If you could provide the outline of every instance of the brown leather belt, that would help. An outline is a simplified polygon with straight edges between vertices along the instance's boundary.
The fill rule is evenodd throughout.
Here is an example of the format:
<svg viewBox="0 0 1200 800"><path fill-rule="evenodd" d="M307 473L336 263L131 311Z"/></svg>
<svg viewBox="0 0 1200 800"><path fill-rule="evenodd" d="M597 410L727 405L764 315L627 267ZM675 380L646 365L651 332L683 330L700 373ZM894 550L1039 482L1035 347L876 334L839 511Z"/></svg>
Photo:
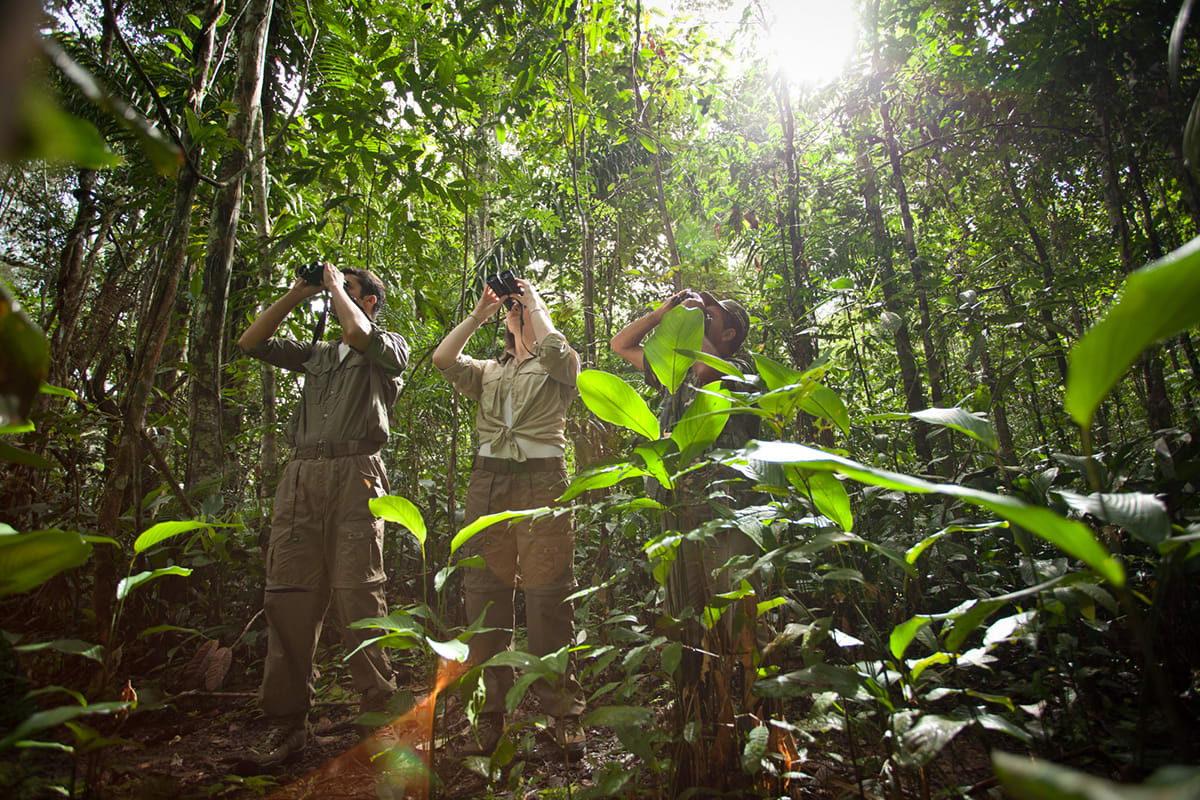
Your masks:
<svg viewBox="0 0 1200 800"><path fill-rule="evenodd" d="M378 452L380 448L380 443L364 440L331 442L319 442L315 445L299 446L294 449L292 457L296 459L326 459L354 455L370 455Z"/></svg>
<svg viewBox="0 0 1200 800"><path fill-rule="evenodd" d="M474 469L481 469L500 474L520 474L542 472L561 471L565 470L565 458L561 456L556 457L534 458L519 461L476 455L473 464Z"/></svg>

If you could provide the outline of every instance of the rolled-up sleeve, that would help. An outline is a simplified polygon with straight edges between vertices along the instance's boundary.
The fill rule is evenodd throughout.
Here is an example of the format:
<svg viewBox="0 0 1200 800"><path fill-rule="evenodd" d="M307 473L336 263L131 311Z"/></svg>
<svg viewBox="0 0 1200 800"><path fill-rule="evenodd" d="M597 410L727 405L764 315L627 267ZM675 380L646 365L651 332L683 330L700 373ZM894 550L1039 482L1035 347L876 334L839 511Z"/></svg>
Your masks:
<svg viewBox="0 0 1200 800"><path fill-rule="evenodd" d="M409 358L409 350L406 340L398 334L381 329L372 323L372 327L365 353L366 357L385 372L394 375L400 375L407 365Z"/></svg>
<svg viewBox="0 0 1200 800"><path fill-rule="evenodd" d="M571 386L575 386L580 372L580 360L578 354L569 344L563 335L557 331L552 331L539 342L538 347L537 358L550 377L557 382Z"/></svg>
<svg viewBox="0 0 1200 800"><path fill-rule="evenodd" d="M451 383L457 391L473 400L480 400L482 393L484 362L459 353L453 364L439 371L443 377Z"/></svg>
<svg viewBox="0 0 1200 800"><path fill-rule="evenodd" d="M292 339L280 337L272 337L251 348L246 351L247 355L275 366L294 371L303 371L305 362L310 358L313 350L312 346Z"/></svg>

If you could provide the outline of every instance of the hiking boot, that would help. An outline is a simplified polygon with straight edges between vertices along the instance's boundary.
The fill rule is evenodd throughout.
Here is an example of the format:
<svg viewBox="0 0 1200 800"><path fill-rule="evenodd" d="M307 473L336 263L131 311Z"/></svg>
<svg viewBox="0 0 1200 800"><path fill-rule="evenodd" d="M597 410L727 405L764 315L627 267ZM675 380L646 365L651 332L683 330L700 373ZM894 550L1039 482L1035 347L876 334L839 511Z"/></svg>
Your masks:
<svg viewBox="0 0 1200 800"><path fill-rule="evenodd" d="M555 761L576 762L584 757L586 750L586 734L577 715L557 718L552 729L546 732L551 736L551 741L542 741L535 749L533 755L534 760L546 762Z"/></svg>
<svg viewBox="0 0 1200 800"><path fill-rule="evenodd" d="M262 746L253 751L252 761L262 768L274 768L294 758L304 750L308 742L309 729L307 721L289 721L279 723L273 726Z"/></svg>
<svg viewBox="0 0 1200 800"><path fill-rule="evenodd" d="M466 740L458 749L458 755L463 756L491 756L504 732L505 723L503 714L497 712L479 713L474 731L466 733Z"/></svg>

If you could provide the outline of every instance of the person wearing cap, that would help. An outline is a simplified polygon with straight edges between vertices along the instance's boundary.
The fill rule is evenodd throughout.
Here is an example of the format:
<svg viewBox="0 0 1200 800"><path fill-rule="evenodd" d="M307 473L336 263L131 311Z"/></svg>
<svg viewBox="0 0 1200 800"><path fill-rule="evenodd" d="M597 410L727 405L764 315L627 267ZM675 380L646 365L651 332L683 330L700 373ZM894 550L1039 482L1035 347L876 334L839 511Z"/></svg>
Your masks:
<svg viewBox="0 0 1200 800"><path fill-rule="evenodd" d="M654 309L630 323L610 340L611 349L642 372L647 384L665 394L658 417L663 437L667 436L694 401L702 387L718 379L726 390L745 393L755 391L752 385L725 376L703 362L696 361L676 391L668 394L645 358L642 343L674 306L702 309L705 315L702 350L732 363L745 375L753 374L752 363L740 352L749 332L749 316L743 306L733 299L718 299L710 293L685 290L672 295ZM667 614L680 621L679 638L685 646L678 675L682 685L696 685L703 675L701 652L734 656L735 608L722 615L722 623L707 629L699 622L705 607L719 594L730 590L729 569L717 570L735 556L755 554L760 549L737 528L720 528L699 541L690 538L681 540L668 576L664 606ZM728 467L712 464L691 471L675 480L673 492L664 491L656 481L648 481L648 495L667 506L660 518L662 532L688 533L715 519L714 504L745 505L748 499L738 487L740 476ZM758 417L750 414L731 414L711 449L737 449L758 435ZM715 711L683 708L682 718L713 717ZM696 696L716 695L701 691Z"/></svg>
<svg viewBox="0 0 1200 800"><path fill-rule="evenodd" d="M531 283L516 277L520 293L500 296L488 285L473 311L435 347L432 363L457 391L478 403L476 425L479 442L465 504L465 523L496 512L554 506L569 482L565 464L567 410L578 394L579 356L555 326L546 306ZM497 523L476 534L459 550L463 557L480 556L484 566L465 570L463 580L466 615L472 623L483 615L484 630L470 640L470 665L477 666L511 646L514 624L514 591L519 586L524 592L529 653L539 657L574 643L574 610L568 596L578 588L573 573L574 525L569 512ZM539 679L531 685L543 711L555 719L553 747L542 748L546 759L562 754L573 761L584 754L585 737L579 720L585 706L582 689L569 670L557 681ZM508 667L487 667L483 673L484 694L473 739L457 749L460 755L491 755L503 734L507 692L514 686L514 671ZM475 359L462 352L470 337L504 304L506 349L500 359Z"/></svg>

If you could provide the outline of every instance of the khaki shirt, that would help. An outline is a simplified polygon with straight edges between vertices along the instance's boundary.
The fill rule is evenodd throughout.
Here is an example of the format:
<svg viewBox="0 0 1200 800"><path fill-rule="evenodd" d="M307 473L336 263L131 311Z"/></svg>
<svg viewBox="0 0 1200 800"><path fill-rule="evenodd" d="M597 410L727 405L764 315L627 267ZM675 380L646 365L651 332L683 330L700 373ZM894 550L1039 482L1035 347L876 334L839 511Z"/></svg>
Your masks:
<svg viewBox="0 0 1200 800"><path fill-rule="evenodd" d="M382 444L388 440L389 415L402 382L400 376L408 361L408 345L400 335L378 328L373 323L366 351L361 353L351 348L343 360L339 351L340 340L308 344L287 338L271 338L248 351L248 355L278 367L304 373L305 377L301 400L286 429L285 437L289 445L295 447L315 445L321 442L344 442L365 440Z"/></svg>
<svg viewBox="0 0 1200 800"><path fill-rule="evenodd" d="M577 381L580 370L580 358L559 331L553 331L539 342L534 356L520 362L513 356L501 362L494 359L481 360L460 354L454 363L440 372L460 393L479 402L476 423L481 446L487 444L493 457L522 461L528 458L517 437L553 446L561 452L566 447L565 422L567 409L578 394ZM506 423L504 405L507 396L511 401L512 423Z"/></svg>

